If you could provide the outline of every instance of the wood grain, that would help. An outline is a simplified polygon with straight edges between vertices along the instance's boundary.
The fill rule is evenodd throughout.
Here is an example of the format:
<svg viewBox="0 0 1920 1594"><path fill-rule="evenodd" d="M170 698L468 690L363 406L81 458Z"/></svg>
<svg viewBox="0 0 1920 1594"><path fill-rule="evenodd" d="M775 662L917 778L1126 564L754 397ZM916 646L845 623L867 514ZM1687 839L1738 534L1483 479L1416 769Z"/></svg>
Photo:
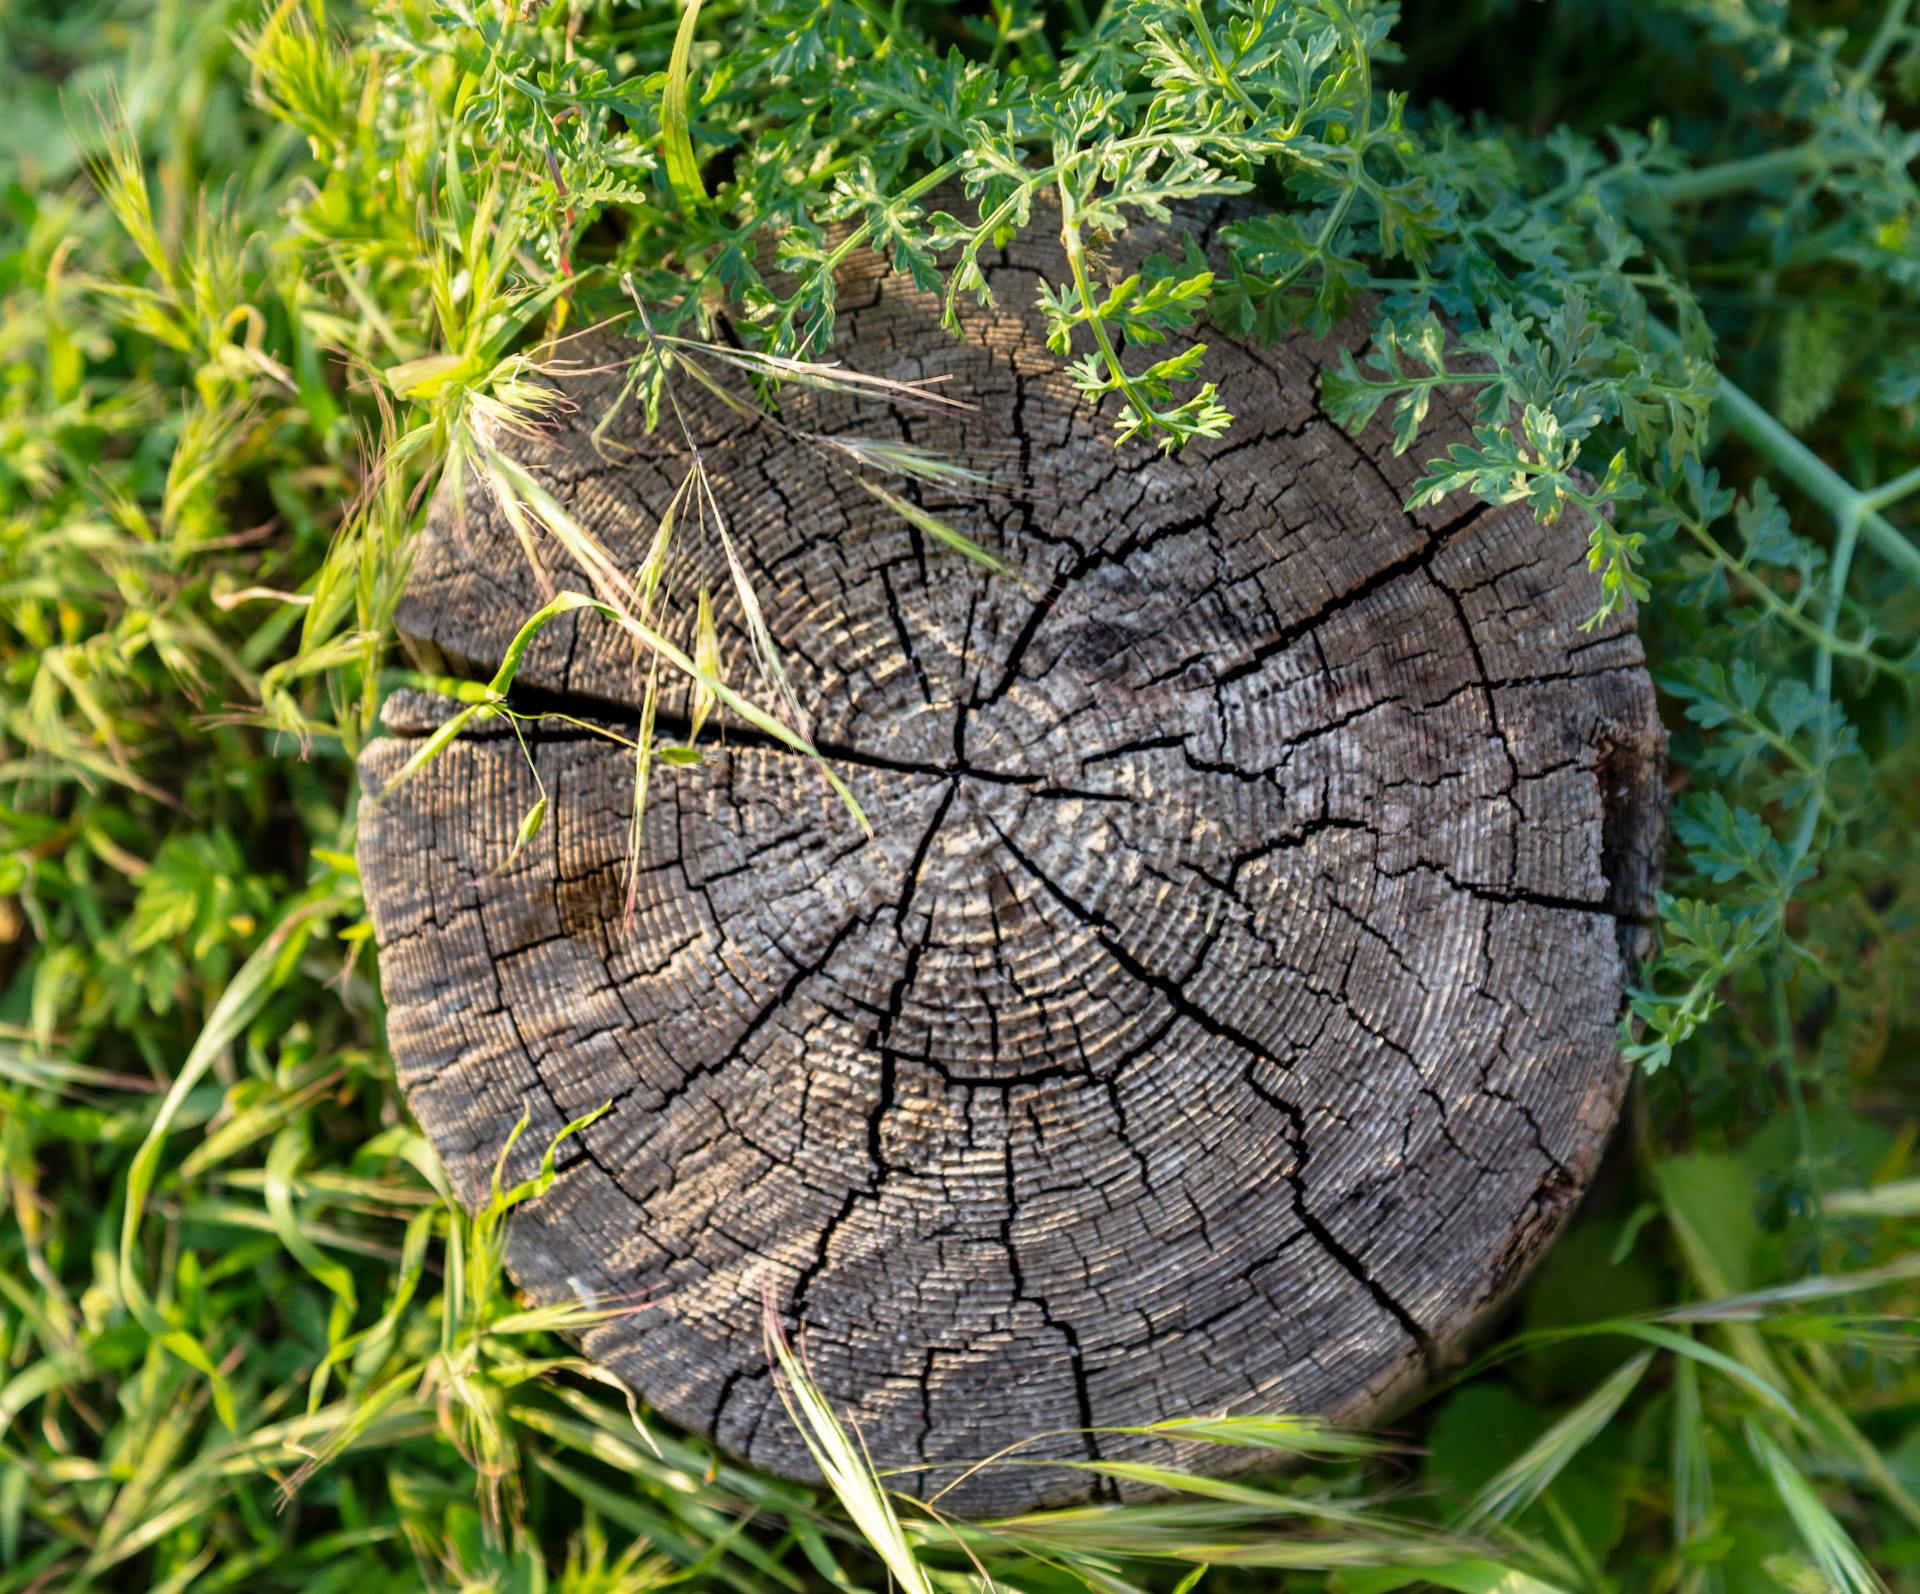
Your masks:
<svg viewBox="0 0 1920 1594"><path fill-rule="evenodd" d="M800 1331L816 1376L883 1464L931 1465L898 1481L930 1494L963 1462L1043 1432L1035 1457L1148 1459L1226 1472L1248 1453L1083 1430L1232 1410L1376 1416L1449 1358L1558 1228L1593 1170L1625 1084L1614 1041L1624 964L1647 924L1664 820L1664 739L1630 615L1583 634L1599 596L1578 529L1457 501L1404 513L1414 462L1345 435L1319 410L1317 374L1363 327L1261 349L1209 339L1233 431L1172 458L1110 445L1111 423L1072 395L1030 306L1058 245L1018 242L989 271L998 306L967 313L964 342L938 329L938 303L860 255L842 273L836 359L888 378L943 375L978 411L943 419L788 390L789 425L941 446L1019 484L1005 496L921 500L1030 579L998 578L909 527L812 451L683 387L690 419L815 735L874 819L865 843L808 761L737 725L701 768L656 774L635 923L621 921L631 757L603 739L549 720L527 734L552 799L544 832L507 861L534 782L502 727L470 735L363 816L360 848L402 1086L468 1200L525 1107L527 1163L565 1122L611 1100L613 1111L566 1146L556 1187L518 1220L510 1266L536 1300L661 1293L661 1304L590 1331L584 1346L668 1417L779 1473L811 1471L771 1388L759 1321L765 1291ZM541 592L483 490L440 503L419 552L401 625L428 667L487 675ZM568 409L520 456L633 569L685 467L684 452L617 415L610 457L588 442L620 387L616 369L564 380ZM631 723L639 695L631 647L592 616L549 628L519 677L525 703ZM943 1503L977 1514L1108 1495L1093 1474L1039 1465L982 1471ZM377 793L440 707L403 693L362 768ZM720 616L732 677L751 688L750 652L730 602ZM1421 442L1425 458L1465 426L1449 414Z"/></svg>

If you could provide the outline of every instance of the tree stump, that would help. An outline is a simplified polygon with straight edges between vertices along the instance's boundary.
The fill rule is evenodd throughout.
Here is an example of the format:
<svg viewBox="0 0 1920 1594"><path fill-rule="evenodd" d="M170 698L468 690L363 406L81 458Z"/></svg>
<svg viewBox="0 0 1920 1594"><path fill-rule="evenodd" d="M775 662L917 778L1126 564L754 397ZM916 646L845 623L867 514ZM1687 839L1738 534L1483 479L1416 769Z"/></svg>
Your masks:
<svg viewBox="0 0 1920 1594"><path fill-rule="evenodd" d="M882 1465L933 1463L896 1481L932 1494L964 1463L1043 1434L1030 1456L1138 1459L1226 1472L1256 1453L1099 1430L1230 1411L1377 1417L1449 1358L1557 1231L1593 1170L1625 1086L1615 1040L1625 970L1648 924L1664 821L1664 740L1630 614L1583 634L1599 596L1579 528L1457 500L1405 513L1414 466L1466 430L1450 412L1401 460L1379 426L1355 443L1318 409L1318 374L1365 326L1261 348L1213 335L1209 362L1236 426L1171 458L1111 445L1112 421L1074 395L1033 311L1037 270L1059 281L1057 242L1029 236L988 269L998 307L967 312L962 342L939 329L939 302L863 253L843 268L836 359L860 373L947 381L977 412L936 418L788 388L788 425L993 456L1028 485L1013 496L922 502L1033 581L1010 580L943 548L804 447L683 384L678 391L819 747L854 787L876 831L866 842L808 760L735 723L700 768L656 771L644 827L636 918L623 920L632 755L558 719L526 730L551 800L543 831L509 858L535 785L506 726L473 732L363 815L360 847L401 1085L464 1198L478 1202L512 1125L533 1114L509 1172L524 1175L562 1125L610 1101L613 1111L561 1147L558 1182L516 1220L508 1262L535 1300L660 1297L585 1334L583 1347L666 1416L775 1473L813 1475L774 1391L761 1332L765 1297L799 1330L815 1376ZM420 547L399 624L424 666L485 679L543 593L483 488L441 502ZM594 446L630 346L600 345L608 369L563 383L570 406L520 457L633 570L687 465L671 426L647 436L628 407ZM632 727L640 694L631 643L591 614L544 631L515 683L527 703ZM1114 1494L1089 1471L1033 1465L980 1471L942 1504L977 1515ZM403 693L362 767L376 793L436 718L435 700ZM757 696L739 615L719 602L729 676ZM664 699L661 726L686 725L685 694Z"/></svg>

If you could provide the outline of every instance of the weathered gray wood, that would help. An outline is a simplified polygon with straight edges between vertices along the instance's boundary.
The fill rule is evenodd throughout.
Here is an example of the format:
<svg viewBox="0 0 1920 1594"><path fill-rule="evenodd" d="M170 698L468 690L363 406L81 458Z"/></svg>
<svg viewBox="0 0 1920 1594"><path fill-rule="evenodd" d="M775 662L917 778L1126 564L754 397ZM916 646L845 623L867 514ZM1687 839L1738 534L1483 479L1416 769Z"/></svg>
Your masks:
<svg viewBox="0 0 1920 1594"><path fill-rule="evenodd" d="M1664 743L1630 618L1581 634L1598 596L1578 531L1454 501L1409 518L1399 507L1414 468L1372 433L1356 447L1318 410L1316 373L1361 326L1263 351L1212 340L1233 432L1172 459L1109 445L1109 423L1073 397L1029 307L1054 245L1021 242L990 272L1000 307L969 314L965 343L938 330L936 303L861 256L844 273L838 359L884 377L943 374L981 410L966 421L869 412L790 389L790 424L965 450L1032 484L1020 498L927 503L1046 588L1042 597L940 549L798 447L681 390L816 736L855 786L877 830L866 845L807 761L737 730L703 768L655 777L635 926L621 924L630 759L609 743L555 725L530 736L552 800L544 833L506 862L534 785L510 736L472 734L363 818L361 852L402 1086L464 1195L477 1199L508 1128L529 1107L528 1162L565 1121L612 1100L512 1235L512 1271L536 1299L663 1293L660 1305L589 1332L584 1345L670 1418L775 1471L810 1471L772 1392L759 1327L764 1293L802 1330L815 1373L882 1463L965 1461L1050 1430L1037 1455L1146 1457L1226 1471L1245 1453L1061 1431L1235 1410L1377 1415L1450 1355L1556 1231L1593 1169L1625 1083L1613 1038L1624 966L1649 912L1664 811ZM476 489L461 521L442 503L418 556L402 626L425 663L487 673L540 595L511 535ZM611 372L567 381L573 408L526 457L631 569L685 466L668 441L614 426L635 453L610 464L586 440L618 387ZM555 626L530 653L520 682L593 712L631 715L637 696L632 652L591 618ZM980 1473L945 1504L979 1513L1098 1495L1091 1475L1037 1466ZM434 711L409 698L363 766L377 791ZM733 675L751 681L748 647L723 604Z"/></svg>

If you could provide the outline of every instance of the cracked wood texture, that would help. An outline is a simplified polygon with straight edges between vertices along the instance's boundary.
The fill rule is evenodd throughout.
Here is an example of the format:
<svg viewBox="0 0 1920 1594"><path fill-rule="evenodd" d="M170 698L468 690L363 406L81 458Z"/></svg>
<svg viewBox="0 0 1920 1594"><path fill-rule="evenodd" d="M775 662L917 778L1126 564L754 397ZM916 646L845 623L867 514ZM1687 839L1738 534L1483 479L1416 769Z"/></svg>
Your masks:
<svg viewBox="0 0 1920 1594"><path fill-rule="evenodd" d="M551 719L527 733L551 798L544 831L508 860L535 785L504 727L468 735L363 817L360 846L401 1084L465 1198L477 1201L511 1125L532 1110L511 1172L524 1175L561 1125L611 1100L613 1111L562 1148L556 1185L516 1220L509 1266L535 1299L659 1297L586 1333L584 1347L667 1416L776 1473L812 1473L771 1384L760 1324L766 1294L801 1332L816 1378L883 1464L930 1464L898 1482L930 1494L962 1463L1043 1433L1034 1457L1148 1460L1227 1472L1258 1454L1091 1430L1230 1411L1378 1417L1452 1355L1558 1229L1595 1166L1625 1083L1614 1040L1624 968L1646 925L1664 820L1664 742L1630 615L1582 634L1599 596L1578 529L1458 501L1404 513L1413 460L1392 458L1382 428L1354 442L1319 411L1317 374L1364 324L1263 349L1215 336L1209 362L1237 424L1174 458L1111 446L1111 420L1075 398L1032 310L1039 272L1061 281L1056 241L1030 236L989 269L998 307L966 312L964 342L940 331L937 302L862 253L843 269L835 359L891 379L944 375L976 413L929 418L789 389L791 426L943 447L1022 481L1008 497L924 502L1034 581L1030 589L940 548L807 449L681 385L680 394L817 741L853 784L877 833L866 843L809 762L736 725L700 769L655 772L633 925L621 916L632 759L622 748ZM425 666L484 677L541 595L512 534L474 486L438 507L419 551L400 625ZM597 344L544 437L515 449L631 569L686 468L682 450L620 415L608 431L632 452L596 453L588 435L619 393L619 348ZM519 672L528 703L632 726L639 688L630 645L591 615L550 626ZM943 1502L975 1515L1114 1495L1116 1486L1061 1464L983 1470ZM436 719L436 700L402 696L363 765L376 791ZM730 674L750 683L750 650L730 602L720 606ZM1421 458L1466 430L1458 412L1430 427Z"/></svg>

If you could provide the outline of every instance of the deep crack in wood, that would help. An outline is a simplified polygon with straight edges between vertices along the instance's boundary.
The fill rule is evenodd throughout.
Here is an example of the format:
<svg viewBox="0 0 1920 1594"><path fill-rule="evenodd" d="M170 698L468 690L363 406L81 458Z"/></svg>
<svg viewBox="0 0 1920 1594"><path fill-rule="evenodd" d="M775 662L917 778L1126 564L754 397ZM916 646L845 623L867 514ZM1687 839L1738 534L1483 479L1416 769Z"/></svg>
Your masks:
<svg viewBox="0 0 1920 1594"><path fill-rule="evenodd" d="M518 1174L567 1121L612 1100L511 1235L511 1271L538 1301L664 1292L662 1303L587 1332L584 1347L666 1415L777 1473L811 1473L768 1379L758 1314L768 1286L802 1333L815 1374L882 1464L934 1464L897 1481L930 1494L967 1462L1034 1435L1232 1411L1377 1416L1455 1352L1559 1227L1593 1169L1625 1085L1614 1038L1625 969L1649 922L1664 820L1664 741L1630 614L1582 634L1599 597L1579 529L1459 500L1404 513L1415 460L1392 458L1382 428L1350 441L1317 407L1317 375L1365 326L1261 349L1209 338L1233 431L1171 459L1110 446L1111 417L1076 400L1030 306L1056 245L1020 241L989 272L999 307L968 313L962 343L938 329L938 303L860 255L842 273L837 360L886 378L949 376L970 417L879 411L789 387L787 423L824 434L898 436L1019 479L1006 496L921 501L1038 583L1042 596L939 547L809 451L683 387L681 395L817 741L853 782L877 832L866 845L808 761L735 724L701 769L655 775L632 931L621 922L632 761L621 748L550 719L527 731L552 801L543 834L509 865L513 834L535 791L517 743L498 726L468 736L363 818L360 852L402 1086L464 1197L478 1201L508 1129L531 1106ZM542 593L482 489L436 506L400 618L412 651L429 667L485 677ZM634 569L686 463L623 413L605 458L588 441L619 389L624 347L602 340L562 388L571 406L522 457ZM519 702L631 724L639 695L631 649L588 616L551 626L521 668ZM1026 1465L979 1472L944 1504L979 1514L1104 1495L1090 1473ZM1048 1441L1039 1453L1234 1469L1258 1454L1106 1433ZM362 768L378 791L439 708L402 694ZM730 601L720 625L735 678L749 683L751 651ZM1415 451L1428 458L1467 429L1447 410Z"/></svg>

